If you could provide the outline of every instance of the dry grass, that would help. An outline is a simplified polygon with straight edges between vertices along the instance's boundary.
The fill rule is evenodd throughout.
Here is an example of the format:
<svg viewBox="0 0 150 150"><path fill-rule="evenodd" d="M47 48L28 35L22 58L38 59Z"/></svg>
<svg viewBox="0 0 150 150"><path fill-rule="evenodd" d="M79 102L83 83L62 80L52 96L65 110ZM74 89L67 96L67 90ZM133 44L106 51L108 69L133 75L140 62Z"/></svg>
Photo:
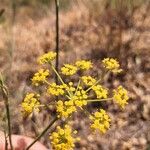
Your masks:
<svg viewBox="0 0 150 150"><path fill-rule="evenodd" d="M106 135L91 135L88 126L89 123L84 115L76 114L74 117L74 127L79 130L79 132L83 140L79 143L77 143L76 149L85 150L89 150L110 149L114 150L118 149L125 150L145 150L150 142L150 101L149 103L150 93L149 89L150 81L149 77L150 73L150 64L149 60L150 54L150 16L144 16L148 13L145 4L136 10L132 16L124 16L124 18L120 18L119 14L114 10L110 8L102 11L100 14L91 13L91 8L87 10L87 6L83 4L72 6L69 11L62 11L60 18L61 27L60 32L61 51L60 54L60 64L82 58L91 59L96 63L94 70L97 70L98 64L101 59L108 56L116 57L120 60L125 71L123 75L115 77L118 79L115 79L111 74L105 79L105 83L108 87L112 88L121 83L130 90L130 102L125 111L122 111L111 103L98 105L97 103L91 106L96 109L101 106L107 109L111 116L112 120L112 124L111 128ZM15 46L13 52L10 48L10 39L11 41L10 33L12 28L9 21L5 21L0 27L0 69L3 73L9 86L13 113L13 117L17 118L13 121L13 132L18 134L22 133L27 135L34 136L39 133L48 122L49 118L48 110L36 116L23 121L18 113L19 105L25 92L32 90L30 83L30 78L37 69L38 67L36 61L38 56L50 50L53 50L55 46L55 27L54 29L55 20L53 12L49 12L42 17L36 18L24 13L28 10L30 13L30 9L26 8L21 8L17 14L15 23L13 29L14 34L13 34ZM51 110L51 116L55 111ZM47 143L46 137L43 141ZM1 100L0 108L3 105ZM88 109L92 109L90 105ZM16 109L16 103L18 108ZM38 121L39 125L36 125Z"/></svg>

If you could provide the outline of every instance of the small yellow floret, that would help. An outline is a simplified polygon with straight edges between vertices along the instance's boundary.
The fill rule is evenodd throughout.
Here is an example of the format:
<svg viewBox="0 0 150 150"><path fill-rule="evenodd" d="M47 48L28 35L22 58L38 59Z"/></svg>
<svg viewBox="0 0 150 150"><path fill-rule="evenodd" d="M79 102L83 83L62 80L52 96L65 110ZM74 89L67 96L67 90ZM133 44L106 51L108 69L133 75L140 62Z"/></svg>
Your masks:
<svg viewBox="0 0 150 150"><path fill-rule="evenodd" d="M95 83L96 83L96 79L92 78L94 77L88 76L82 76L81 80L82 78L82 81L86 84L84 85L91 86Z"/></svg>
<svg viewBox="0 0 150 150"><path fill-rule="evenodd" d="M57 96L62 95L65 93L65 90L64 90L66 87L65 83L64 85L58 85L55 83L51 83L48 88L47 91L49 94Z"/></svg>
<svg viewBox="0 0 150 150"><path fill-rule="evenodd" d="M120 65L118 61L116 59L110 58L105 58L102 62L105 68L115 73L119 73L122 72L122 69L120 69Z"/></svg>
<svg viewBox="0 0 150 150"><path fill-rule="evenodd" d="M82 87L79 87L74 96L73 96L70 98L74 100L74 104L78 107L82 108L83 106L87 105L87 100L85 100L89 97L88 96L85 90L84 91Z"/></svg>
<svg viewBox="0 0 150 150"><path fill-rule="evenodd" d="M82 61L78 61L75 63L78 68L82 70L87 70L91 68L92 68L92 65L91 61L80 60Z"/></svg>
<svg viewBox="0 0 150 150"><path fill-rule="evenodd" d="M38 60L39 64L44 64L49 63L55 59L57 54L56 53L51 51L52 52L49 52L41 56L40 56Z"/></svg>
<svg viewBox="0 0 150 150"><path fill-rule="evenodd" d="M95 112L93 116L92 114L90 117L91 122L92 121L91 127L94 131L97 130L101 133L104 133L109 129L110 125L110 118L107 114L105 110L101 109L100 110L99 112Z"/></svg>
<svg viewBox="0 0 150 150"><path fill-rule="evenodd" d="M74 143L79 139L77 138L72 137L77 133L74 133L72 130L70 126L66 125L64 126L66 127L62 128L59 125L57 128L57 132L53 132L51 136L50 137L51 142L52 146L53 149L58 150L74 150L72 149L76 146L75 145Z"/></svg>
<svg viewBox="0 0 150 150"><path fill-rule="evenodd" d="M73 87L73 82L69 82L66 87L66 89L67 91L72 93L73 92L76 90L74 86Z"/></svg>
<svg viewBox="0 0 150 150"><path fill-rule="evenodd" d="M77 71L77 67L73 65L67 64L65 64L64 67L61 68L61 71L63 75L68 75L66 76L74 75Z"/></svg>
<svg viewBox="0 0 150 150"><path fill-rule="evenodd" d="M48 70L41 69L36 73L35 73L32 79L32 84L36 86L37 86L41 83L44 83L49 75L49 70L47 69Z"/></svg>
<svg viewBox="0 0 150 150"><path fill-rule="evenodd" d="M58 115L58 117L62 117L67 118L74 112L76 112L76 108L74 104L74 101L72 100L66 101L64 102L60 100L57 102L56 108Z"/></svg>
<svg viewBox="0 0 150 150"><path fill-rule="evenodd" d="M23 114L25 115L29 115L30 114L35 110L37 112L39 112L39 108L37 107L41 104L40 103L38 99L39 99L39 94L30 93L26 95L21 105L23 109Z"/></svg>
<svg viewBox="0 0 150 150"><path fill-rule="evenodd" d="M108 96L108 90L100 85L96 85L92 87L93 90L96 94L97 98L101 99L102 98L107 98Z"/></svg>
<svg viewBox="0 0 150 150"><path fill-rule="evenodd" d="M125 89L121 86L120 86L115 90L113 90L114 95L113 96L114 99L117 104L123 109L124 109L125 105L129 104L128 103L128 98L129 100L128 94L126 89Z"/></svg>

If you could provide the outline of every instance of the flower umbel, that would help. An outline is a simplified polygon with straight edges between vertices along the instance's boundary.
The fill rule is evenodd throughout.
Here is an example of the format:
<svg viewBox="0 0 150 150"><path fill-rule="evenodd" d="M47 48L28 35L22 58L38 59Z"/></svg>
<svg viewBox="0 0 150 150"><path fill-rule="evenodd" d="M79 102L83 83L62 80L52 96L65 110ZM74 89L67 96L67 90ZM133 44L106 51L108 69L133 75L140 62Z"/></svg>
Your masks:
<svg viewBox="0 0 150 150"><path fill-rule="evenodd" d="M36 73L35 73L32 79L32 84L36 86L39 86L40 83L44 83L49 75L49 70L47 69L48 70L41 69Z"/></svg>
<svg viewBox="0 0 150 150"><path fill-rule="evenodd" d="M39 64L44 64L49 63L54 60L57 54L54 52L51 51L47 53L41 56L40 56L38 60Z"/></svg>
<svg viewBox="0 0 150 150"><path fill-rule="evenodd" d="M64 67L61 68L61 71L63 75L65 75L69 76L74 75L77 71L77 67L73 65L67 64L65 64Z"/></svg>
<svg viewBox="0 0 150 150"><path fill-rule="evenodd" d="M110 95L108 89L102 85L103 81L104 74L102 73L101 77L96 78L86 74L90 71L83 71L89 69L93 67L93 64L89 61L82 60L78 61L73 65L69 64L65 64L61 69L61 73L60 74L52 62L55 58L57 53L51 52L45 54L39 58L39 63L44 64L48 63L50 68L54 72L58 79L58 83L52 82L48 79L49 75L49 70L40 69L37 73L35 73L32 79L32 84L38 86L42 84L46 84L42 90L40 90L43 97L48 94L49 100L53 100L52 96L57 96L56 100L48 102L48 104L40 104L39 98L38 94L31 93L27 94L23 101L21 105L23 109L23 112L26 116L31 114L34 110L38 112L39 111L39 107L43 107L43 109L50 109L54 107L53 111L56 110L56 114L54 118L42 132L27 148L28 149L41 137L42 137L49 128L57 121L60 123L67 123L72 117L75 112L81 111L85 111L85 114L89 114L87 104L95 102L101 102L114 100L121 108L124 108L127 103L129 98L127 94L127 90L120 86L117 89L113 90L113 96L109 97ZM56 150L73 150L77 138L74 138L71 127L67 125L63 126L62 124L63 128L58 126L56 131L52 133L50 137L52 148ZM97 130L101 133L105 133L109 129L110 125L110 118L104 109L98 109L100 110L90 115L89 116L91 123L91 127L93 131ZM120 73L121 71L119 63L116 59L110 58L105 58L102 62L103 66L108 70L114 73ZM73 74L77 73L78 77L76 76L70 78L69 76L75 75ZM84 76L79 76L79 74L84 74Z"/></svg>
<svg viewBox="0 0 150 150"><path fill-rule="evenodd" d="M66 125L64 126L66 127L62 128L59 125L57 128L57 132L53 132L51 136L50 135L50 140L53 142L51 142L53 149L58 150L74 150L72 149L76 146L75 145L74 143L79 139L77 138L72 137L78 132L76 131L72 132L72 130L70 126Z"/></svg>
<svg viewBox="0 0 150 150"><path fill-rule="evenodd" d="M59 118L62 117L66 118L70 116L73 112L76 112L76 106L74 105L74 101L73 100L69 100L64 102L61 100L60 99L57 103L56 108L58 115Z"/></svg>
<svg viewBox="0 0 150 150"><path fill-rule="evenodd" d="M113 90L113 95L114 93L113 97L116 103L123 109L124 109L125 105L129 104L128 103L128 99L129 99L127 92L127 90L121 86L120 86L115 90Z"/></svg>
<svg viewBox="0 0 150 150"><path fill-rule="evenodd" d="M26 95L21 105L23 109L23 114L25 115L29 115L30 114L35 110L37 112L39 112L39 108L37 107L41 104L40 103L38 99L39 99L39 94L30 93Z"/></svg>
<svg viewBox="0 0 150 150"><path fill-rule="evenodd" d="M90 86L92 86L95 82L96 84L96 79L92 78L94 77L88 76L82 76L82 78L81 78L85 85Z"/></svg>
<svg viewBox="0 0 150 150"><path fill-rule="evenodd" d="M74 86L73 87L73 82L69 82L67 85L66 89L67 91L72 93L76 90Z"/></svg>
<svg viewBox="0 0 150 150"><path fill-rule="evenodd" d="M92 65L91 61L80 60L82 61L78 61L75 63L78 68L82 70L87 70L91 68L92 68Z"/></svg>
<svg viewBox="0 0 150 150"><path fill-rule="evenodd" d="M108 96L108 90L100 85L96 85L92 87L92 88L95 93L97 97L97 98L101 99L102 98L107 98Z"/></svg>
<svg viewBox="0 0 150 150"><path fill-rule="evenodd" d="M85 100L89 97L88 96L85 90L83 90L83 89L80 85L74 96L73 96L70 98L74 100L74 104L78 107L83 108L81 107L87 105L87 100Z"/></svg>
<svg viewBox="0 0 150 150"><path fill-rule="evenodd" d="M48 88L47 91L49 94L57 96L62 95L65 93L65 90L64 90L66 87L65 83L64 85L56 85L56 83L51 83Z"/></svg>
<svg viewBox="0 0 150 150"><path fill-rule="evenodd" d="M100 111L94 113L94 115L90 115L90 118L92 122L91 127L93 130L97 130L101 133L104 133L109 129L110 125L110 119L105 110L101 109L100 110Z"/></svg>
<svg viewBox="0 0 150 150"><path fill-rule="evenodd" d="M118 61L116 59L110 58L105 58L102 62L105 68L113 72L114 73L118 73L122 72L122 69L120 69L120 65Z"/></svg>

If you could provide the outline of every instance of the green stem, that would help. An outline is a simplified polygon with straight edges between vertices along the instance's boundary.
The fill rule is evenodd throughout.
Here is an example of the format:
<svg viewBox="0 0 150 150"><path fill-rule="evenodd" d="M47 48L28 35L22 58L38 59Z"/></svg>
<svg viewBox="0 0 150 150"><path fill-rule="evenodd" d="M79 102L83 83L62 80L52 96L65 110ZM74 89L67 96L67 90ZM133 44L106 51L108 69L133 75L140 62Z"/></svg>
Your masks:
<svg viewBox="0 0 150 150"><path fill-rule="evenodd" d="M99 83L99 82L104 80L104 75L110 71L103 71L100 79L96 81L93 85L86 90L86 92L90 91L93 87Z"/></svg>
<svg viewBox="0 0 150 150"><path fill-rule="evenodd" d="M98 81L97 79L97 82L96 82L90 87L86 90L86 93L90 90L97 84L101 81L101 77Z"/></svg>
<svg viewBox="0 0 150 150"><path fill-rule="evenodd" d="M55 73L62 84L66 84L65 83L61 77L58 72L55 68L51 62L50 66L51 64L52 69ZM67 91L70 97L73 95L68 91Z"/></svg>
<svg viewBox="0 0 150 150"><path fill-rule="evenodd" d="M114 99L112 98L107 98L105 99L95 99L87 100L87 102L92 102L105 101L109 101Z"/></svg>
<svg viewBox="0 0 150 150"><path fill-rule="evenodd" d="M74 95L76 95L77 92L79 88L81 81L81 79L79 79L76 90Z"/></svg>
<svg viewBox="0 0 150 150"><path fill-rule="evenodd" d="M59 69L58 66L59 68L59 0L55 0L56 15L56 22L55 26L56 30L56 46L55 50L57 54L56 57L56 59L55 68L58 73ZM55 76L55 79L57 85L58 83L58 76Z"/></svg>
<svg viewBox="0 0 150 150"><path fill-rule="evenodd" d="M8 136L11 150L13 150L13 148L11 136L11 127L10 114L9 105L8 90L6 86L4 84L2 78L0 78L0 85L2 93L2 95L5 101L6 114L7 118L8 132Z"/></svg>
<svg viewBox="0 0 150 150"><path fill-rule="evenodd" d="M56 116L49 124L41 133L38 137L37 135L37 138L24 150L28 150L40 139L49 129L58 119Z"/></svg>
<svg viewBox="0 0 150 150"><path fill-rule="evenodd" d="M51 62L51 64L52 70L54 71L58 78L61 82L63 84L65 84L58 72L55 68Z"/></svg>
<svg viewBox="0 0 150 150"><path fill-rule="evenodd" d="M49 82L45 80L44 82L48 85L50 85L50 83Z"/></svg>
<svg viewBox="0 0 150 150"><path fill-rule="evenodd" d="M71 99L71 97L67 95L65 96L69 99Z"/></svg>

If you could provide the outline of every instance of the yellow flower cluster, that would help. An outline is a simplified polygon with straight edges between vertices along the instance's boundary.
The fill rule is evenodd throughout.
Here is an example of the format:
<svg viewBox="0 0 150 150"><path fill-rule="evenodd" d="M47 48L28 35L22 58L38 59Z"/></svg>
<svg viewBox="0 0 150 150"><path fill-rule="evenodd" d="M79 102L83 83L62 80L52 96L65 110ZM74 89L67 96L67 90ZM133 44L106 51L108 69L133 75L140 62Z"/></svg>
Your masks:
<svg viewBox="0 0 150 150"><path fill-rule="evenodd" d="M87 70L91 68L92 68L92 65L91 61L80 60L82 61L78 61L75 63L78 68L82 70Z"/></svg>
<svg viewBox="0 0 150 150"><path fill-rule="evenodd" d="M61 68L61 71L63 75L65 75L69 76L74 75L77 71L78 70L76 66L68 64L65 64L64 67Z"/></svg>
<svg viewBox="0 0 150 150"><path fill-rule="evenodd" d="M51 83L48 88L47 91L49 94L57 96L62 95L65 93L66 84L60 85L55 84L57 83Z"/></svg>
<svg viewBox="0 0 150 150"><path fill-rule="evenodd" d="M115 90L113 90L114 95L113 96L114 99L119 106L123 109L124 108L127 103L128 105L128 98L129 100L128 94L126 89L125 89L121 86L120 86Z"/></svg>
<svg viewBox="0 0 150 150"><path fill-rule="evenodd" d="M122 69L120 69L120 65L118 61L116 59L110 58L105 58L102 62L105 68L115 73L119 73L122 72Z"/></svg>
<svg viewBox="0 0 150 150"><path fill-rule="evenodd" d="M41 69L36 73L35 73L32 79L32 84L36 86L39 86L40 83L44 83L49 75L49 70L47 69L48 70Z"/></svg>
<svg viewBox="0 0 150 150"><path fill-rule="evenodd" d="M50 137L51 142L52 146L53 149L58 150L74 150L72 149L76 146L75 145L74 143L78 140L79 140L78 138L74 138L73 135L77 133L77 131L72 132L72 130L70 126L66 125L65 125L64 129L59 126L57 128L57 132L53 132L51 136Z"/></svg>
<svg viewBox="0 0 150 150"><path fill-rule="evenodd" d="M72 93L73 92L76 90L74 86L73 87L73 82L69 82L66 87L66 89L67 91Z"/></svg>
<svg viewBox="0 0 150 150"><path fill-rule="evenodd" d="M62 117L66 118L70 116L72 113L77 111L77 107L83 108L82 107L86 105L87 105L87 101L86 99L88 98L88 94L87 96L86 91L83 90L82 87L79 87L77 91L76 90L75 94L71 93L74 94L70 96L70 100L62 102L64 101L60 100L57 103L56 109L58 114L58 117ZM72 84L72 83L73 82L69 83ZM74 89L73 90L74 92Z"/></svg>
<svg viewBox="0 0 150 150"><path fill-rule="evenodd" d="M26 95L21 105L23 109L23 114L25 115L29 115L30 114L35 110L37 112L39 112L39 108L38 107L40 104L39 100L38 100L40 95L38 94L30 93Z"/></svg>
<svg viewBox="0 0 150 150"><path fill-rule="evenodd" d="M82 78L82 81L86 84L84 85L91 86L96 83L96 79L92 78L94 77L88 76L82 76L81 80Z"/></svg>
<svg viewBox="0 0 150 150"><path fill-rule="evenodd" d="M74 101L72 100L67 101L63 102L62 100L59 100L57 103L56 108L58 115L59 118L62 117L66 118L70 116L72 113L76 111L76 106L75 108Z"/></svg>
<svg viewBox="0 0 150 150"><path fill-rule="evenodd" d="M92 87L93 90L96 94L97 98L101 99L102 98L107 98L108 96L108 90L100 85L96 85Z"/></svg>
<svg viewBox="0 0 150 150"><path fill-rule="evenodd" d="M87 70L91 68L92 67L92 63L90 61L80 60L82 61L78 61L74 64L76 65L67 64L63 65L65 66L61 68L62 75L63 74L69 76L74 75L78 70L79 69L83 70Z"/></svg>
<svg viewBox="0 0 150 150"><path fill-rule="evenodd" d="M127 103L129 98L125 89L121 86L114 90L113 91L113 96L108 99L108 90L100 84L100 79L97 80L91 76L86 75L79 77L78 84L72 82L68 82L68 80L63 80L62 75L70 76L73 75L79 71L85 71L93 67L93 64L89 61L84 60L76 61L73 65L69 64L65 64L61 69L61 75L55 68L52 62L56 57L56 53L52 52L49 52L40 57L38 60L40 64L44 64L49 63L51 68L57 76L61 84L57 84L52 82L48 83L49 70L40 69L37 73L35 73L32 79L32 83L37 86L41 84L46 83L46 92L51 95L55 96L59 96L60 100L56 101L53 106L56 108L56 120L53 121L52 124L59 119L65 120L70 119L74 112L75 112L79 109L84 111L84 107L89 103L108 100L113 100L123 109ZM56 150L73 150L77 138L74 138L71 127L66 125L63 129L59 126L57 127L57 131L52 133L50 137L51 141L52 148ZM105 110L101 109L94 113L89 116L91 123L91 127L94 131L97 130L101 133L105 133L109 129L110 125L110 118ZM44 106L46 105L40 105L39 95L32 93L28 93L24 99L21 105L23 109L23 114L27 115L31 114L34 110L38 112L40 106ZM105 58L102 62L103 66L108 70L112 71L114 73L120 73L122 70L119 63L116 59L110 58Z"/></svg>
<svg viewBox="0 0 150 150"><path fill-rule="evenodd" d="M51 51L47 53L41 56L40 56L38 60L39 64L44 64L49 63L55 59L57 54L54 52Z"/></svg>
<svg viewBox="0 0 150 150"><path fill-rule="evenodd" d="M77 90L75 95L71 97L74 101L74 104L78 107L83 108L81 107L87 105L87 100L85 100L89 97L88 96L85 90L83 90L83 89L80 85L78 89L79 90Z"/></svg>
<svg viewBox="0 0 150 150"><path fill-rule="evenodd" d="M94 115L91 115L90 118L92 122L91 127L94 131L97 130L101 133L104 133L109 129L110 125L110 119L105 110L101 109L100 110L99 112L95 112Z"/></svg>

